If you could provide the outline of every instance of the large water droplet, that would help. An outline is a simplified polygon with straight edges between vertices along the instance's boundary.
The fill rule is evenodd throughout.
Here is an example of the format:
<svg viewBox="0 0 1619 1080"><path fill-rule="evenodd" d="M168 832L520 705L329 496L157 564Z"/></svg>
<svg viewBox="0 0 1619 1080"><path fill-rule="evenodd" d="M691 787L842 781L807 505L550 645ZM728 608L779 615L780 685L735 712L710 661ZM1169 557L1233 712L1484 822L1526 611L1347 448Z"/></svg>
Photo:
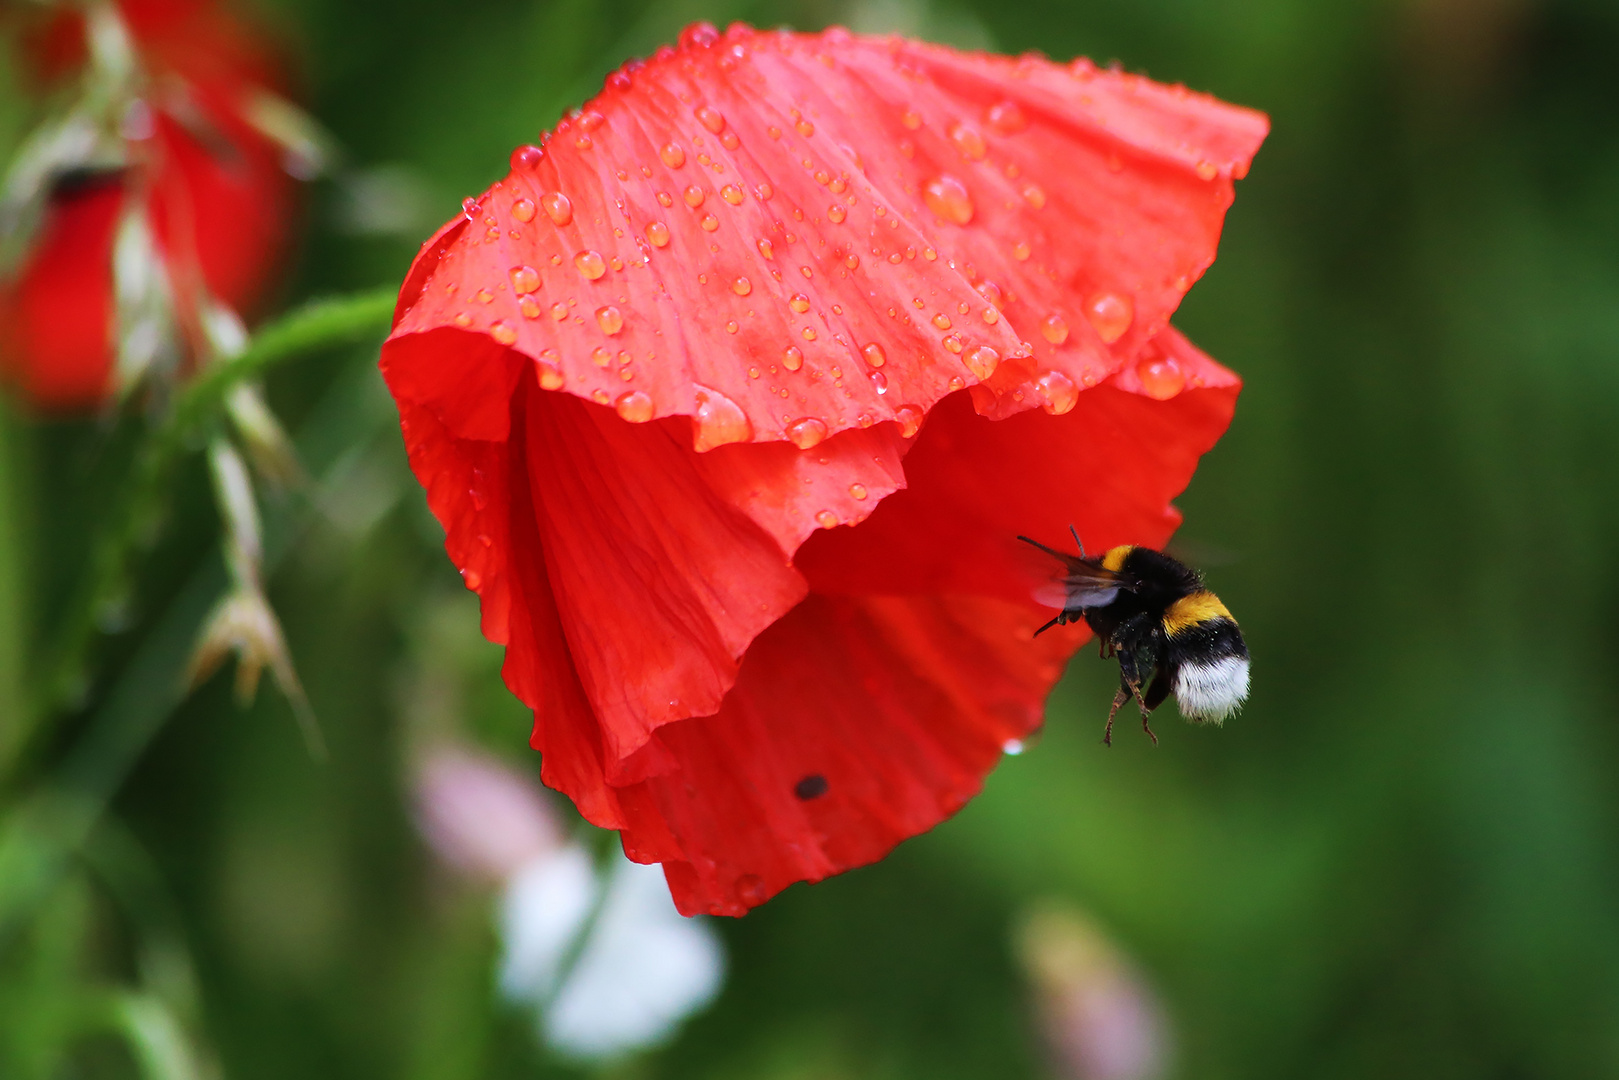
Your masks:
<svg viewBox="0 0 1619 1080"><path fill-rule="evenodd" d="M536 168L544 158L544 152L540 147L532 145L524 145L515 149L510 156L510 165L513 171Z"/></svg>
<svg viewBox="0 0 1619 1080"><path fill-rule="evenodd" d="M1125 334L1133 322L1133 303L1130 298L1116 293L1104 292L1092 296L1086 306L1085 314L1103 342L1111 345Z"/></svg>
<svg viewBox="0 0 1619 1080"><path fill-rule="evenodd" d="M982 135L975 127L962 123L958 123L950 129L949 136L959 151L967 158L976 161L981 160L987 155L987 147Z"/></svg>
<svg viewBox="0 0 1619 1080"><path fill-rule="evenodd" d="M794 421L786 426L786 433L790 441L801 450L807 450L819 444L827 437L829 429L824 421L815 417L806 417Z"/></svg>
<svg viewBox="0 0 1619 1080"><path fill-rule="evenodd" d="M541 282L540 276L534 268L526 265L512 267L509 272L515 294L522 295L535 292L539 289Z"/></svg>
<svg viewBox="0 0 1619 1080"><path fill-rule="evenodd" d="M539 303L534 297L526 295L520 298L519 306L521 314L527 319L537 319L541 313L542 309Z"/></svg>
<svg viewBox="0 0 1619 1080"><path fill-rule="evenodd" d="M711 213L705 213L699 223L701 228L709 232L713 232L717 230L719 226L719 219Z"/></svg>
<svg viewBox="0 0 1619 1080"><path fill-rule="evenodd" d="M1069 329L1065 320L1059 314L1053 314L1044 319L1041 325L1042 334L1048 342L1054 345L1060 345L1067 341L1069 334Z"/></svg>
<svg viewBox="0 0 1619 1080"><path fill-rule="evenodd" d="M653 418L654 406L651 397L644 391L636 390L624 393L616 399L615 408L618 415L627 422L640 424L647 422Z"/></svg>
<svg viewBox="0 0 1619 1080"><path fill-rule="evenodd" d="M1065 373L1053 370L1045 373L1037 380L1037 385L1044 399L1042 407L1048 413L1054 415L1062 415L1072 410L1077 403L1079 391L1075 383Z"/></svg>
<svg viewBox="0 0 1619 1080"><path fill-rule="evenodd" d="M888 380L886 374L880 371L871 371L868 376L871 383L874 389L879 396L885 395L888 391Z"/></svg>
<svg viewBox="0 0 1619 1080"><path fill-rule="evenodd" d="M705 452L719 446L749 440L752 436L751 422L738 404L718 391L698 385L694 387L697 407L695 422L694 449L698 452Z"/></svg>
<svg viewBox="0 0 1619 1080"><path fill-rule="evenodd" d="M683 198L687 205L693 208L701 206L705 198L705 194L701 187L694 185L689 185L683 193Z"/></svg>
<svg viewBox="0 0 1619 1080"><path fill-rule="evenodd" d="M616 335L623 329L624 323L623 314L617 306L607 305L596 310L596 319L601 330L608 335Z"/></svg>
<svg viewBox="0 0 1619 1080"><path fill-rule="evenodd" d="M802 367L804 358L802 351L795 346L789 346L784 349L782 359L784 367L789 371L797 371Z"/></svg>
<svg viewBox="0 0 1619 1080"><path fill-rule="evenodd" d="M868 491L864 485L857 482L851 484L848 489L851 497L858 501L864 501L868 496Z"/></svg>
<svg viewBox="0 0 1619 1080"><path fill-rule="evenodd" d="M723 130L726 122L723 116L719 111L705 105L697 108L695 114L700 123L711 133L717 134Z"/></svg>
<svg viewBox="0 0 1619 1080"><path fill-rule="evenodd" d="M592 250L585 250L576 254L574 261L580 274L589 280L598 280L606 273L606 262L599 253Z"/></svg>
<svg viewBox="0 0 1619 1080"><path fill-rule="evenodd" d="M974 205L965 185L955 177L945 174L927 182L924 187L924 201L930 211L942 220L959 225L966 225L973 219Z"/></svg>
<svg viewBox="0 0 1619 1080"><path fill-rule="evenodd" d="M770 240L761 237L757 242L757 246L761 256L767 260L773 260L773 246Z"/></svg>
<svg viewBox="0 0 1619 1080"><path fill-rule="evenodd" d="M570 223L573 217L573 209L571 201L565 194L557 191L551 191L541 196L541 203L550 219L558 226L564 226Z"/></svg>
<svg viewBox="0 0 1619 1080"><path fill-rule="evenodd" d="M1136 372L1146 393L1155 400L1167 400L1179 394L1186 385L1186 375L1174 357L1146 355L1137 362Z"/></svg>
<svg viewBox="0 0 1619 1080"><path fill-rule="evenodd" d="M813 136L815 131L813 124L809 120L800 119L795 124L795 129L800 136L807 138Z"/></svg>
<svg viewBox="0 0 1619 1080"><path fill-rule="evenodd" d="M740 205L744 200L745 194L740 186L733 184L726 184L721 190L721 196L730 205Z"/></svg>
<svg viewBox="0 0 1619 1080"><path fill-rule="evenodd" d="M512 203L512 216L520 222L527 223L533 220L536 212L535 204L530 199L521 198Z"/></svg>
<svg viewBox="0 0 1619 1080"><path fill-rule="evenodd" d="M742 296L746 296L750 294L752 290L751 282L745 277L737 277L732 284L732 291L737 295Z"/></svg>
<svg viewBox="0 0 1619 1080"><path fill-rule="evenodd" d="M564 377L556 350L548 348L544 350L536 361L536 365L540 386L546 390L558 390L564 385Z"/></svg>
<svg viewBox="0 0 1619 1080"><path fill-rule="evenodd" d="M841 223L846 219L847 213L844 207L840 205L835 204L828 208L828 217L831 222L835 224Z"/></svg>
<svg viewBox="0 0 1619 1080"><path fill-rule="evenodd" d="M679 168L685 163L686 157L683 148L673 143L663 145L659 153L660 158L665 165L670 168Z"/></svg>
<svg viewBox="0 0 1619 1080"><path fill-rule="evenodd" d="M919 407L912 405L903 405L895 411L895 419L900 425L901 436L908 439L915 436L920 429L925 415Z"/></svg>
<svg viewBox="0 0 1619 1080"><path fill-rule="evenodd" d="M934 326L941 330L947 330L951 328L952 322L950 318L945 314L941 312L936 314L931 320Z"/></svg>
<svg viewBox="0 0 1619 1080"><path fill-rule="evenodd" d="M886 353L879 343L873 342L865 345L861 351L868 365L874 368L881 368L886 363Z"/></svg>
<svg viewBox="0 0 1619 1080"><path fill-rule="evenodd" d="M801 314L808 312L811 306L809 298L805 294L799 293L792 296L789 300L789 306L795 312Z"/></svg>
<svg viewBox="0 0 1619 1080"><path fill-rule="evenodd" d="M645 233L648 239L655 247L660 248L667 246L670 241L670 231L666 225L659 221L653 221L646 226Z"/></svg>
<svg viewBox="0 0 1619 1080"><path fill-rule="evenodd" d="M964 357L964 361L968 367L981 382L988 380L997 369L1001 358L999 352L992 347L986 345L977 347L968 351Z"/></svg>
<svg viewBox="0 0 1619 1080"><path fill-rule="evenodd" d="M518 338L517 330L503 321L495 321L490 328L490 335L494 340L503 345L509 346L515 344Z"/></svg>

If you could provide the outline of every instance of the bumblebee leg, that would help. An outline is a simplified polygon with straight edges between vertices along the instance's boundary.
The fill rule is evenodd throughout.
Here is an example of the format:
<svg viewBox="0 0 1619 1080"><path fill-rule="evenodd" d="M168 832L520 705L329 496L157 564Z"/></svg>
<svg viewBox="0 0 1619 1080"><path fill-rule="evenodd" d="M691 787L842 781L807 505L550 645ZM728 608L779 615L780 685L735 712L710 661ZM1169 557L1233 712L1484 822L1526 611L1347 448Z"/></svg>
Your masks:
<svg viewBox="0 0 1619 1080"><path fill-rule="evenodd" d="M1110 710L1104 734L1103 744L1107 746L1111 746L1111 733L1115 717L1122 705L1129 701L1131 696L1129 690L1122 685L1116 694Z"/></svg>

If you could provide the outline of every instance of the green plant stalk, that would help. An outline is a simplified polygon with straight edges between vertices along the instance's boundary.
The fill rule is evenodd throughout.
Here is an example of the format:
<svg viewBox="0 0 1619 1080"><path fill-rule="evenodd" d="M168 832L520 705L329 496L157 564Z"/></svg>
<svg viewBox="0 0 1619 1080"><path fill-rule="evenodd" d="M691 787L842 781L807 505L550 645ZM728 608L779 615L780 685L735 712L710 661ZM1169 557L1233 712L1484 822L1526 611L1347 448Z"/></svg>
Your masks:
<svg viewBox="0 0 1619 1080"><path fill-rule="evenodd" d="M162 512L175 466L187 450L218 417L230 389L282 362L314 350L348 343L386 332L398 293L390 287L354 295L311 302L263 327L242 352L203 371L183 387L165 418L144 440L110 521L93 543L87 571L71 603L54 646L47 654L32 720L37 725L77 701L95 643L98 615L118 598L136 552ZM0 763L0 775L10 775L16 764L16 757Z"/></svg>

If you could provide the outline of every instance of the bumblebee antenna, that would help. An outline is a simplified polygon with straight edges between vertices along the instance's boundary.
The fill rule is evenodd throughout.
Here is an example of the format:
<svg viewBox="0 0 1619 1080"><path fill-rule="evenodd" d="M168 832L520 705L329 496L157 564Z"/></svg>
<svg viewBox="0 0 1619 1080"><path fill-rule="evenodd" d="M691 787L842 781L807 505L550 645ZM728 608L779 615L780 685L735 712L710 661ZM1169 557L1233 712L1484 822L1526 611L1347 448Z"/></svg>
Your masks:
<svg viewBox="0 0 1619 1080"><path fill-rule="evenodd" d="M1071 522L1070 529L1071 533L1076 542L1081 559L1086 558L1085 549L1082 540L1077 532L1077 528Z"/></svg>

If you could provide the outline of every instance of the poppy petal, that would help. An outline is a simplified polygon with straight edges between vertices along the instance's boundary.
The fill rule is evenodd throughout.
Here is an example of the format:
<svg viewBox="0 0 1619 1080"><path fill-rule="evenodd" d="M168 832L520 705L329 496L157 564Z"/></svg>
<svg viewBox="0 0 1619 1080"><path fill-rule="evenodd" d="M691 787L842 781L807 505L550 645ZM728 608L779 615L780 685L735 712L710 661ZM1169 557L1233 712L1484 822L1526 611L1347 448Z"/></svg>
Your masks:
<svg viewBox="0 0 1619 1080"><path fill-rule="evenodd" d="M1002 416L1040 404L1039 377L1055 371L1074 385L1094 385L1124 365L1163 329L1184 292L1210 263L1233 186L1267 129L1263 115L1095 67L962 53L898 39L737 31L720 38L688 32L685 47L614 75L604 93L558 127L545 146L516 153L513 173L466 206L467 227L439 253L429 286L401 317L394 338L450 326L492 337L541 363L542 385L616 407L629 419L692 415L697 449L750 441L798 441L805 429L833 433L922 413L952 390L984 382L995 394L974 398L979 410Z"/></svg>
<svg viewBox="0 0 1619 1080"><path fill-rule="evenodd" d="M1009 740L1023 738L1040 725L1043 700L1085 631L1074 627L1032 639L1044 616L1029 606L976 597L811 597L754 642L736 686L717 715L671 725L657 734L680 770L621 790L625 852L638 861L661 861L681 912L739 915L797 880L813 881L882 858L897 842L933 827L974 796Z"/></svg>

